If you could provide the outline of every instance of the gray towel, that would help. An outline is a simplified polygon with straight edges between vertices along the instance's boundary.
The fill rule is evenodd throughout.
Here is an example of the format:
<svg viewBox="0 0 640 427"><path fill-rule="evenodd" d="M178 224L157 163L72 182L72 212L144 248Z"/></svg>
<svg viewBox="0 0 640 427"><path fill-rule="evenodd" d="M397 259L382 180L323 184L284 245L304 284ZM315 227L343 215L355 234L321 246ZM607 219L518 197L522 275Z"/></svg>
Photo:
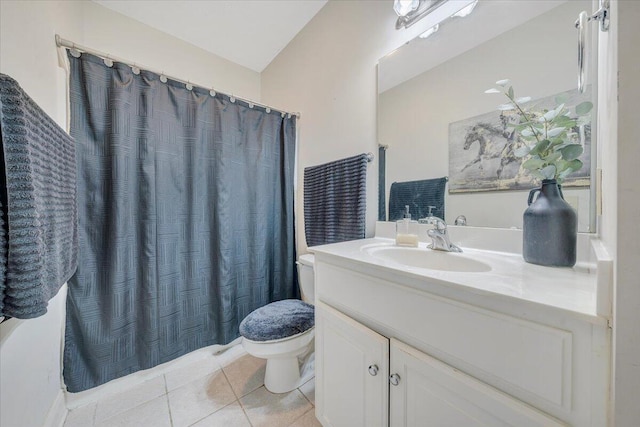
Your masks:
<svg viewBox="0 0 640 427"><path fill-rule="evenodd" d="M73 139L62 129L25 93L16 81L0 73L0 132L4 158L3 171L6 179L7 221L4 225L7 244L1 263L6 261L6 277L0 286L2 303L0 315L26 319L46 314L48 302L76 270L77 246L76 170L75 159L75 149Z"/></svg>
<svg viewBox="0 0 640 427"><path fill-rule="evenodd" d="M313 246L365 238L366 188L367 154L362 154L321 165L305 168L304 173L304 205L305 235L308 246Z"/></svg>
<svg viewBox="0 0 640 427"><path fill-rule="evenodd" d="M444 219L445 211L444 197L447 177L440 178L405 182L395 182L391 185L389 199L389 221L394 221L404 218L405 206L409 205L412 218L416 220L428 217L428 206L435 206L431 213L435 216Z"/></svg>
<svg viewBox="0 0 640 427"><path fill-rule="evenodd" d="M6 280L6 263L7 259L6 256L7 252L6 243L6 232L4 218L2 198L0 196L0 316L2 316L4 304L3 303L3 298Z"/></svg>

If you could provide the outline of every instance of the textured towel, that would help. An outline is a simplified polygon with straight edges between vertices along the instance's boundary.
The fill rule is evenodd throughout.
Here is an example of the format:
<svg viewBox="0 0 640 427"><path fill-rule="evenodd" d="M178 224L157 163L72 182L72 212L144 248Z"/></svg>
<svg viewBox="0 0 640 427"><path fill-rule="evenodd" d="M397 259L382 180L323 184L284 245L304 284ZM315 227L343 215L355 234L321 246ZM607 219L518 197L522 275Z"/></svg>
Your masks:
<svg viewBox="0 0 640 427"><path fill-rule="evenodd" d="M362 154L321 165L305 168L304 173L304 212L306 241L308 246L313 246L363 238L365 237L366 183L367 155Z"/></svg>
<svg viewBox="0 0 640 427"><path fill-rule="evenodd" d="M0 316L2 316L4 304L3 303L3 298L6 280L6 263L7 259L6 256L7 252L6 243L6 231L4 219L4 206L2 202L3 198L0 197Z"/></svg>
<svg viewBox="0 0 640 427"><path fill-rule="evenodd" d="M0 74L0 129L4 162L3 167L6 179L7 219L5 226L7 248L4 258L6 262L6 280L1 284L3 304L0 314L23 319L37 317L46 313L48 300L54 296L65 281L71 277L76 268L77 242L76 173L74 142L22 89L16 81L5 75Z"/></svg>
<svg viewBox="0 0 640 427"><path fill-rule="evenodd" d="M389 221L403 219L406 205L410 206L411 217L416 220L427 217L429 211L427 206L435 206L431 213L435 216L444 219L445 211L444 197L447 178L442 178L403 182L394 182L391 186L389 200Z"/></svg>

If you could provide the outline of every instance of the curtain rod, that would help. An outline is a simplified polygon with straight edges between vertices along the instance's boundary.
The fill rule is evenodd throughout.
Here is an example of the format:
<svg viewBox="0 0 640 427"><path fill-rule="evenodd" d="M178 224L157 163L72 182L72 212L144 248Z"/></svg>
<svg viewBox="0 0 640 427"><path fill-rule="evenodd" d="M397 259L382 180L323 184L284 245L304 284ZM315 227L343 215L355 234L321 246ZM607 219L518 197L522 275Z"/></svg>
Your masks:
<svg viewBox="0 0 640 427"><path fill-rule="evenodd" d="M77 44L56 34L55 36L56 46L91 54L106 60L120 62L133 68L146 70L177 82L184 83L188 88L195 86L209 90L214 95L218 93L229 97L231 101L240 100L246 102L252 108L256 106L264 108L268 112L273 111L281 113L284 117L285 114L291 116L301 117L300 112L289 112L266 105L250 100L221 92L209 87L178 78L167 74L162 71L158 71L131 61L124 59L93 49Z"/></svg>

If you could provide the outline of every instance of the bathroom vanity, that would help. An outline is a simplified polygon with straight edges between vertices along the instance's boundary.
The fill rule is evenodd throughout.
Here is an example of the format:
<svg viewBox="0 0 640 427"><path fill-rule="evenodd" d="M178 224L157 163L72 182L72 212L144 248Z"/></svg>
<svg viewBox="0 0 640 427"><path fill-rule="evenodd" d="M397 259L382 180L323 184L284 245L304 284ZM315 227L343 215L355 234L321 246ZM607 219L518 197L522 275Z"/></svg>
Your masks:
<svg viewBox="0 0 640 427"><path fill-rule="evenodd" d="M525 263L519 254L463 247L462 254L432 251L422 242L419 248L397 248L391 239L375 238L315 247L316 319L316 416L324 426L518 426L608 426L610 363L610 333L602 287L606 287L607 275L597 271L598 259L591 263L584 260L572 269L550 268Z"/></svg>

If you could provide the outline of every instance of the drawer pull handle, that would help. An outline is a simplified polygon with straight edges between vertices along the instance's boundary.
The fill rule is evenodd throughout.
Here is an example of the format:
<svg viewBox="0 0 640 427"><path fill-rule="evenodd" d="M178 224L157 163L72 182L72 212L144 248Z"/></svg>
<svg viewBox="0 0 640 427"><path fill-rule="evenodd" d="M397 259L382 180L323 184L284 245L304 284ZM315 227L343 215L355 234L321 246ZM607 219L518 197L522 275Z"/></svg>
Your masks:
<svg viewBox="0 0 640 427"><path fill-rule="evenodd" d="M390 383L394 386L395 386L399 385L401 377L397 374L392 374L389 378Z"/></svg>
<svg viewBox="0 0 640 427"><path fill-rule="evenodd" d="M368 371L371 376L376 376L378 373L379 369L377 365L373 364L368 367Z"/></svg>

